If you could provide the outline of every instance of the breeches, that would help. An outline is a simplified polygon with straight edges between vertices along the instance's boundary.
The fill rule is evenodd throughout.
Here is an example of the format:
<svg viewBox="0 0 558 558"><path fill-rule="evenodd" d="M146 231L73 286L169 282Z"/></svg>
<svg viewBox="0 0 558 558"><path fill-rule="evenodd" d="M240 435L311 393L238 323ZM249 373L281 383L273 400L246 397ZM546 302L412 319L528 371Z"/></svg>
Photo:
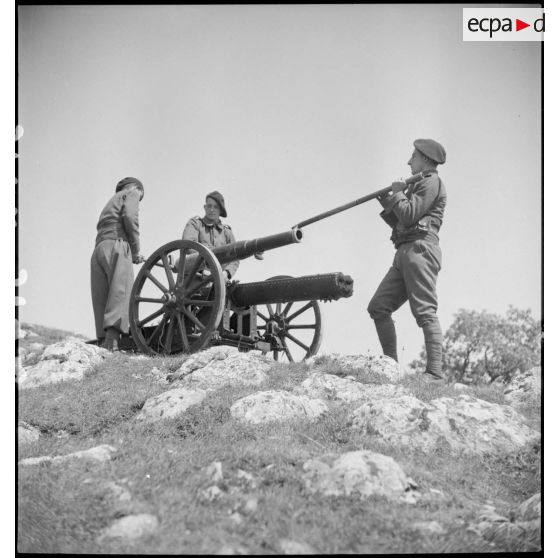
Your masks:
<svg viewBox="0 0 558 558"><path fill-rule="evenodd" d="M122 239L104 240L95 247L91 259L91 290L97 339L104 338L106 329L111 327L117 329L122 333L129 333L129 301L134 278L131 250L128 242Z"/></svg>
<svg viewBox="0 0 558 558"><path fill-rule="evenodd" d="M403 244L398 248L392 265L378 287L368 306L368 311L372 319L379 320L389 317L408 300L412 313L416 320L419 327L423 327L428 322L436 319L437 303L436 285L437 275L441 268L441 251L439 245L425 240L417 240Z"/></svg>

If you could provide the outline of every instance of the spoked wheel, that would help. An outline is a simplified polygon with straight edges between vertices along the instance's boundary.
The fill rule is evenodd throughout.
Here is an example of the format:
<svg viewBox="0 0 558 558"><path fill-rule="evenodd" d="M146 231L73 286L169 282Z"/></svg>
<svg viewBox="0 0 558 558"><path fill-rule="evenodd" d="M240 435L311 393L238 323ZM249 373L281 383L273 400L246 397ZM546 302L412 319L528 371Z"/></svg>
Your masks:
<svg viewBox="0 0 558 558"><path fill-rule="evenodd" d="M304 301L302 302L295 302L260 305L257 308L258 323L257 327L259 332L270 341L274 360L286 362L302 361L316 354L321 342L321 312L317 301ZM267 280L292 278L289 276L276 276Z"/></svg>
<svg viewBox="0 0 558 558"><path fill-rule="evenodd" d="M191 353L199 350L206 346L215 332L223 314L225 299L225 285L220 264L214 254L206 247L196 242L185 240L177 240L162 246L151 255L140 270L132 288L130 303L130 330L136 346L143 352L150 354L166 354Z"/></svg>

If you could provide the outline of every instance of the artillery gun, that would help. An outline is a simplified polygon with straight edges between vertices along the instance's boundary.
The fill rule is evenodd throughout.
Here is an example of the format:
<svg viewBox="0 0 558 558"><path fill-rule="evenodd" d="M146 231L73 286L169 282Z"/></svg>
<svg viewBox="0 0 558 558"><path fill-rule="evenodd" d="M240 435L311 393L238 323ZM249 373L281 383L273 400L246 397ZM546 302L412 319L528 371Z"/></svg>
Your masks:
<svg viewBox="0 0 558 558"><path fill-rule="evenodd" d="M275 360L303 360L317 353L321 340L321 313L317 300L330 301L352 296L353 280L340 272L294 278L286 276L280 276L253 283L226 282L221 267L231 261L245 259L258 253L300 242L303 235L298 226L286 232L261 238L237 242L212 249L194 241L176 240L162 246L145 261L134 282L130 300L130 331L136 348L148 354L166 354L192 353L212 345L231 345L243 350L256 349L272 353Z"/></svg>

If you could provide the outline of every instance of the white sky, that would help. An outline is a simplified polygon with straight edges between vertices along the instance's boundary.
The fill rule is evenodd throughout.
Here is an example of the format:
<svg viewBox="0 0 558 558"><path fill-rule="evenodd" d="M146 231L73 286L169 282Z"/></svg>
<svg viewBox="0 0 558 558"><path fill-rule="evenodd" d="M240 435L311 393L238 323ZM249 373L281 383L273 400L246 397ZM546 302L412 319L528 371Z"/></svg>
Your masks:
<svg viewBox="0 0 558 558"><path fill-rule="evenodd" d="M433 137L446 147L447 163L438 169L448 191L446 218L440 234L444 265L439 277L439 317L445 330L460 307L504 313L509 303L541 316L541 44L532 42L471 43L462 41L462 5L416 5L187 6L26 6L19 9L19 122L26 132L20 141L19 258L29 278L19 291L27 303L19 309L21 320L95 335L90 295L89 264L98 216L120 178L131 175L142 179L146 192L140 215L143 253L146 257L162 244L180 237L187 218L201 213L205 194L215 188L224 193L231 225L238 240L286 231L297 222L378 189L410 173L407 163L416 137ZM392 262L394 251L377 202L371 202L305 228L303 243L267 253L264 261L244 260L236 277L247 283L280 274L298 275L342 271L355 279L354 297L322 306L324 330L321 352L382 352L365 307ZM402 364L418 356L423 336L406 305L395 315Z"/></svg>

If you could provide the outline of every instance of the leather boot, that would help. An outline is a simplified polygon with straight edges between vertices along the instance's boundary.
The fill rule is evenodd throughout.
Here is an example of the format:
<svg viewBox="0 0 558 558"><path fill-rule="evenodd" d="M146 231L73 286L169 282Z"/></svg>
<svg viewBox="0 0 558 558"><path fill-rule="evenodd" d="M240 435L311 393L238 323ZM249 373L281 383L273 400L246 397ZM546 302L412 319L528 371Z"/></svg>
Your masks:
<svg viewBox="0 0 558 558"><path fill-rule="evenodd" d="M375 326L384 355L389 356L397 362L398 361L397 352L397 346L396 333L394 323L391 317L374 319Z"/></svg>
<svg viewBox="0 0 558 558"><path fill-rule="evenodd" d="M120 331L115 328L108 328L105 332L105 339L103 345L104 348L110 351L117 351L119 348Z"/></svg>
<svg viewBox="0 0 558 558"><path fill-rule="evenodd" d="M442 370L442 331L438 319L436 318L424 324L422 328L424 335L427 360L425 373L437 379L443 379Z"/></svg>

